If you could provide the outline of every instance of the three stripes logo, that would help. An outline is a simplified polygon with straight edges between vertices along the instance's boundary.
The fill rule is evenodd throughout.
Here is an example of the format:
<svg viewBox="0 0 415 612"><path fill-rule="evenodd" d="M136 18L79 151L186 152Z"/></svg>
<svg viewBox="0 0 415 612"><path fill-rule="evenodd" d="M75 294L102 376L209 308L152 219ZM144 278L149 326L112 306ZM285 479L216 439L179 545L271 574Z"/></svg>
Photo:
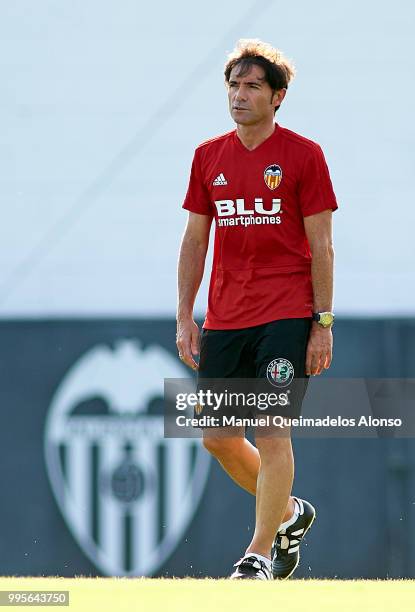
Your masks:
<svg viewBox="0 0 415 612"><path fill-rule="evenodd" d="M54 495L68 526L85 553L103 574L117 576L152 575L161 567L177 546L197 509L206 484L210 465L209 456L204 452L198 439L168 439L164 437L163 400L163 378L182 378L184 373L183 367L174 356L156 344L143 349L136 340L122 340L113 349L105 345L98 345L87 352L68 370L51 401L45 428L45 455L47 471Z"/></svg>
<svg viewBox="0 0 415 612"><path fill-rule="evenodd" d="M214 179L213 184L213 186L219 186L226 185L228 184L226 179L223 173L221 173Z"/></svg>
<svg viewBox="0 0 415 612"><path fill-rule="evenodd" d="M278 532L281 534L281 540L280 545L282 549L287 551L290 554L298 551L300 543L306 530L303 526L302 528L294 531L290 531L289 537L287 536L285 531ZM300 516L304 514L304 505L302 499L296 498L299 508L299 514ZM309 523L309 527L311 526Z"/></svg>

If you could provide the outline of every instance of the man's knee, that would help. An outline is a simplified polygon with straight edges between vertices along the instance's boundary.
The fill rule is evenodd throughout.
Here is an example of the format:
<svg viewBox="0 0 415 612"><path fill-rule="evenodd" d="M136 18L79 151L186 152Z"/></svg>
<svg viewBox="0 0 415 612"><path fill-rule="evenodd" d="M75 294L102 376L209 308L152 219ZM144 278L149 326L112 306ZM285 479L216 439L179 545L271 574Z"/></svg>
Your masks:
<svg viewBox="0 0 415 612"><path fill-rule="evenodd" d="M214 456L218 458L235 454L237 454L240 449L243 442L243 438L237 437L218 437L207 435L203 436L203 444L207 451Z"/></svg>
<svg viewBox="0 0 415 612"><path fill-rule="evenodd" d="M291 439L288 437L264 436L266 437L258 436L256 438L256 445L262 462L270 460L274 461L277 457L280 461L286 459L291 461L293 455Z"/></svg>

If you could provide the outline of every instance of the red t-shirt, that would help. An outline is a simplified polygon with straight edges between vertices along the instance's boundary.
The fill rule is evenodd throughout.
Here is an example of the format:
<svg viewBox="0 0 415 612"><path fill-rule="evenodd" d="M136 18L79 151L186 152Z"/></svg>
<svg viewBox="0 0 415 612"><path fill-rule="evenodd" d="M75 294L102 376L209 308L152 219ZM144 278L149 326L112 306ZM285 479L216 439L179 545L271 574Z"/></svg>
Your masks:
<svg viewBox="0 0 415 612"><path fill-rule="evenodd" d="M235 130L201 144L195 151L189 185L183 208L198 214L214 216L216 221L213 264L210 282L207 314L203 327L207 329L236 329L250 327L279 319L311 317L313 309L313 294L311 278L311 255L302 218L328 209L337 210L337 205L324 155L318 144L276 124L273 134L251 152L241 142Z"/></svg>

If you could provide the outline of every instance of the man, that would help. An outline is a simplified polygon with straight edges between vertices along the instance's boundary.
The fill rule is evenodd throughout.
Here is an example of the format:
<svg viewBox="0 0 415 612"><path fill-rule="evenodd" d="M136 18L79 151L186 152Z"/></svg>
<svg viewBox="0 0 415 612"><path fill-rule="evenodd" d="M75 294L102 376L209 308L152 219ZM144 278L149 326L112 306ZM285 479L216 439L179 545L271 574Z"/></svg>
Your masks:
<svg viewBox="0 0 415 612"><path fill-rule="evenodd" d="M282 365L292 377L306 379L310 375L318 375L330 366L332 355L332 327L333 259L331 216L337 206L324 156L317 144L274 123L274 115L284 99L288 85L294 75L294 68L281 52L260 40L240 40L224 68L230 113L237 129L201 144L195 151L188 191L183 207L190 212L180 251L178 277L177 347L182 361L198 372L199 378L267 378L277 387L281 382ZM309 502L290 496L294 469L290 436L256 436L254 447L243 434L230 437L204 429L203 434L204 445L237 484L256 496L256 521L254 535L243 557L236 563L232 578L285 579L292 575L299 562L299 546L315 517L315 510ZM200 346L199 365L195 360L199 347L199 330L193 319L193 305L203 274L212 218L216 221L214 252L207 311Z"/></svg>

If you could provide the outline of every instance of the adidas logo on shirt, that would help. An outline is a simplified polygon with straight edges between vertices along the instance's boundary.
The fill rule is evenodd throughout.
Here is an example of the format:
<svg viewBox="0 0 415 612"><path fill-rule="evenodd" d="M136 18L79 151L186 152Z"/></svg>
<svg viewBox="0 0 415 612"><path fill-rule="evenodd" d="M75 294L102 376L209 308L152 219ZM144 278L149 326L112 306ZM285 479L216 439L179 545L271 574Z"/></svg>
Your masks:
<svg viewBox="0 0 415 612"><path fill-rule="evenodd" d="M224 173L220 173L215 179L213 182L214 187L215 186L226 185L228 184L226 179L223 174Z"/></svg>

